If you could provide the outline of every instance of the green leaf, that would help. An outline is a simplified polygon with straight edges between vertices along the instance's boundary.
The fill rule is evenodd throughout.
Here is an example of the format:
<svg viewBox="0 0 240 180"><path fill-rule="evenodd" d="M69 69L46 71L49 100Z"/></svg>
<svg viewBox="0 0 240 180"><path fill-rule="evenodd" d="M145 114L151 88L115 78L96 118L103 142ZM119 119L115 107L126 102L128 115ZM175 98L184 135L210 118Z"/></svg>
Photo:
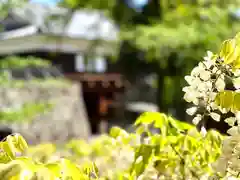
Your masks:
<svg viewBox="0 0 240 180"><path fill-rule="evenodd" d="M235 110L240 111L240 93L235 93L234 97L233 110Z"/></svg>
<svg viewBox="0 0 240 180"><path fill-rule="evenodd" d="M169 117L168 120L171 125L172 126L176 129L180 131L183 131L192 129L194 126L188 123L184 122L174 119L171 117Z"/></svg>
<svg viewBox="0 0 240 180"><path fill-rule="evenodd" d="M51 171L56 177L61 177L61 172L62 170L60 164L56 163L48 163L50 164L46 164L45 167Z"/></svg>
<svg viewBox="0 0 240 180"><path fill-rule="evenodd" d="M224 90L226 91L220 92L218 93L215 99L216 106L217 105L221 107L221 108L225 108L225 109L229 110L233 108L233 104L235 103L235 97L236 93L232 91L228 90Z"/></svg>
<svg viewBox="0 0 240 180"><path fill-rule="evenodd" d="M234 61L235 61L236 56L236 52L235 50L236 46L236 42L235 39L228 39L230 40L225 40L222 45L219 55L222 59L223 58L225 64L230 64Z"/></svg>
<svg viewBox="0 0 240 180"><path fill-rule="evenodd" d="M146 112L142 114L136 119L138 120L136 120L134 125L136 126L141 124L148 125L154 122L156 116L155 113L150 112Z"/></svg>
<svg viewBox="0 0 240 180"><path fill-rule="evenodd" d="M133 164L132 164L130 172L132 173L133 171L135 172L137 177L138 177L144 172L145 168L148 164L150 160L153 150L153 146L144 144L140 145L135 151L135 159Z"/></svg>
<svg viewBox="0 0 240 180"><path fill-rule="evenodd" d="M114 138L117 138L121 133L122 129L118 127L112 127L110 131L110 136Z"/></svg>

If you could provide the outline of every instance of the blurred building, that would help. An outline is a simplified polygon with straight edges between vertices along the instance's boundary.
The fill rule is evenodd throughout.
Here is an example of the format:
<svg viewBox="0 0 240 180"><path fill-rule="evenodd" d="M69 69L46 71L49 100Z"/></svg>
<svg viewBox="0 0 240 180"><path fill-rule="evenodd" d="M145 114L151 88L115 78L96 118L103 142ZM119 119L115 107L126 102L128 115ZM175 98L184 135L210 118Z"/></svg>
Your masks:
<svg viewBox="0 0 240 180"><path fill-rule="evenodd" d="M110 111L109 104L114 109L119 104L114 100L123 95L125 82L123 77L120 73L111 71L113 65L108 60L115 52L118 45L118 29L116 25L111 22L108 18L104 16L102 12L85 10L72 12L68 10L54 6L43 5L36 3L29 3L22 8L13 9L9 14L0 24L3 28L3 32L0 33L0 54L1 58L12 55L25 56L35 56L50 60L52 64L58 66L61 70L66 78L80 82L83 87L83 91L80 95L84 96L85 102L92 128L94 134L98 131L100 120L109 119L115 113Z"/></svg>

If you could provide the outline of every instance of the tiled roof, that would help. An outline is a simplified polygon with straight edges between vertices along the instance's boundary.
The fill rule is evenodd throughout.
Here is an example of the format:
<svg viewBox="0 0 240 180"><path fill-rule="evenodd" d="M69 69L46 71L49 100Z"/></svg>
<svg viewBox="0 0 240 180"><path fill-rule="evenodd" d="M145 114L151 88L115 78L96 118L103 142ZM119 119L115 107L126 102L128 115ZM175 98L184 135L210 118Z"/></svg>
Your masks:
<svg viewBox="0 0 240 180"><path fill-rule="evenodd" d="M102 13L98 11L82 10L71 12L67 9L52 6L48 6L34 3L29 3L22 8L14 9L12 12L11 22L15 21L21 24L19 27L8 30L0 33L0 54L6 54L14 52L22 52L37 49L50 51L58 49L60 51L75 53L84 52L92 46L92 40L101 40L101 44L95 45L94 47L97 54L109 53L113 53L115 45L118 39L118 29L116 25Z"/></svg>
<svg viewBox="0 0 240 180"><path fill-rule="evenodd" d="M118 27L108 18L101 12L97 11L83 10L79 10L72 13L66 9L53 6L49 6L35 3L28 3L25 7L16 9L13 11L14 15L24 19L28 21L39 29L44 33L50 33L67 36L75 38L83 38L88 40L99 39L107 41L112 41L117 40L118 31ZM55 16L55 20L49 19L53 16Z"/></svg>

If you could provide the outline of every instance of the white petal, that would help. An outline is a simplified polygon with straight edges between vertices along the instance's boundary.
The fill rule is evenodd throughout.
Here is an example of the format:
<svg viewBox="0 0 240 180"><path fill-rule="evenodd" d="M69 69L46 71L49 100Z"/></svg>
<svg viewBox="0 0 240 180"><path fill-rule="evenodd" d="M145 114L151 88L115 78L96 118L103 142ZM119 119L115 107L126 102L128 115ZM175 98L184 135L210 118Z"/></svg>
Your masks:
<svg viewBox="0 0 240 180"><path fill-rule="evenodd" d="M228 111L228 109L224 108L220 108L219 106L219 111L220 109L221 113L226 114Z"/></svg>
<svg viewBox="0 0 240 180"><path fill-rule="evenodd" d="M240 127L240 111L236 111L238 112L235 112L235 116L237 121L237 123Z"/></svg>
<svg viewBox="0 0 240 180"><path fill-rule="evenodd" d="M232 136L238 135L239 131L238 127L235 126L231 128L227 131L227 133Z"/></svg>
<svg viewBox="0 0 240 180"><path fill-rule="evenodd" d="M211 113L210 114L210 115L215 121L219 122L220 121L220 117L222 117L218 114L213 112Z"/></svg>
<svg viewBox="0 0 240 180"><path fill-rule="evenodd" d="M224 174L226 172L227 168L227 166L228 162L225 158L221 157L217 160L218 161L213 164L215 165L213 165L215 170L219 173Z"/></svg>
<svg viewBox="0 0 240 180"><path fill-rule="evenodd" d="M226 118L224 121L227 123L228 123L229 126L234 126L235 122L236 122L236 118L234 117L228 117L230 118Z"/></svg>
<svg viewBox="0 0 240 180"><path fill-rule="evenodd" d="M196 98L192 101L194 105L199 105L200 102L198 102L200 101Z"/></svg>
<svg viewBox="0 0 240 180"><path fill-rule="evenodd" d="M200 133L202 136L206 136L207 132L206 128L203 126L202 125L200 132Z"/></svg>
<svg viewBox="0 0 240 180"><path fill-rule="evenodd" d="M201 73L204 69L205 70L206 67L204 63L203 62L199 62L198 65L198 66L200 70Z"/></svg>
<svg viewBox="0 0 240 180"><path fill-rule="evenodd" d="M209 95L209 99L211 100L215 100L217 93L213 92L210 92Z"/></svg>
<svg viewBox="0 0 240 180"><path fill-rule="evenodd" d="M234 86L236 89L240 89L240 77L233 79L233 82Z"/></svg>
<svg viewBox="0 0 240 180"><path fill-rule="evenodd" d="M187 92L185 93L183 99L184 97L185 101L190 102L195 102L197 99L198 94L193 91L191 92Z"/></svg>
<svg viewBox="0 0 240 180"><path fill-rule="evenodd" d="M200 66L202 67L198 66L194 68L193 69L191 73L191 76L197 76L202 72L200 71L205 70L204 66Z"/></svg>
<svg viewBox="0 0 240 180"><path fill-rule="evenodd" d="M188 93L186 92L190 92L192 88L191 86L185 86L187 87L183 87L182 91Z"/></svg>
<svg viewBox="0 0 240 180"><path fill-rule="evenodd" d="M215 66L212 70L212 73L216 73L218 70L217 66L216 68Z"/></svg>
<svg viewBox="0 0 240 180"><path fill-rule="evenodd" d="M195 114L198 108L196 107L190 107L192 108L188 108L186 111L187 114L191 116Z"/></svg>
<svg viewBox="0 0 240 180"><path fill-rule="evenodd" d="M197 88L198 88L199 91L207 92L208 90L206 86L206 83L204 81L203 83L199 83Z"/></svg>
<svg viewBox="0 0 240 180"><path fill-rule="evenodd" d="M195 79L194 77L190 76L185 76L184 78L187 82L190 86L191 85Z"/></svg>
<svg viewBox="0 0 240 180"><path fill-rule="evenodd" d="M209 80L208 82L205 82L207 90L208 89L212 89L212 84Z"/></svg>
<svg viewBox="0 0 240 180"><path fill-rule="evenodd" d="M207 51L207 55L208 57L212 57L213 55L214 54L210 51Z"/></svg>
<svg viewBox="0 0 240 180"><path fill-rule="evenodd" d="M195 78L191 83L191 86L194 88L198 88L199 84L203 83L201 82L203 81L199 78Z"/></svg>
<svg viewBox="0 0 240 180"><path fill-rule="evenodd" d="M240 76L240 70L239 69L235 71L234 74L236 76Z"/></svg>
<svg viewBox="0 0 240 180"><path fill-rule="evenodd" d="M200 75L200 78L205 81L209 80L211 76L211 73L208 71L202 71Z"/></svg>
<svg viewBox="0 0 240 180"><path fill-rule="evenodd" d="M223 91L225 87L225 83L223 79L222 78L218 78L218 79L215 84L218 91Z"/></svg>
<svg viewBox="0 0 240 180"><path fill-rule="evenodd" d="M199 124L200 120L201 122L202 117L199 113L196 117L194 117L192 121L194 125L195 123L195 125Z"/></svg>

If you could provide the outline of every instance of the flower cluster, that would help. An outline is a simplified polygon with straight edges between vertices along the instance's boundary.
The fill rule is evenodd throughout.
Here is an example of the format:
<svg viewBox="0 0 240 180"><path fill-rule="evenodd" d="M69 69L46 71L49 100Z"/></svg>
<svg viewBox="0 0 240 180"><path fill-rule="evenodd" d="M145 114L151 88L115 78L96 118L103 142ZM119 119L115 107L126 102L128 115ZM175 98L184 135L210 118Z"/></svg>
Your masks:
<svg viewBox="0 0 240 180"><path fill-rule="evenodd" d="M186 110L187 114L193 116L192 122L196 125L203 120L205 116L210 116L213 120L217 121L224 120L231 128L227 131L229 135L224 141L222 145L222 154L214 166L217 173L219 175L225 179L238 179L240 174L240 113L239 109L232 108L235 104L230 104L228 108L222 106L216 103L216 98L220 93L228 91L235 93L238 93L240 90L240 70L232 67L230 64L224 63L224 58L223 58L208 51L206 56L203 61L198 64L198 66L193 69L190 75L185 77L185 79L189 86L182 88L185 93L184 98L187 102L192 103L193 106ZM230 112L231 114L228 116L223 116L225 115ZM225 97L227 102L229 99ZM236 103L234 98L234 100L232 103ZM222 104L227 103L225 102L221 102Z"/></svg>
<svg viewBox="0 0 240 180"><path fill-rule="evenodd" d="M225 90L231 90L236 91L240 88L239 83L240 80L239 75L240 75L239 71L233 71L231 66L223 63L223 59L212 53L212 52L208 51L206 57L204 57L204 61L200 62L197 67L194 68L189 76L185 76L185 80L186 80L189 86L184 87L183 90L185 92L184 99L188 102L194 105L185 111L190 115L194 117L193 122L196 126L200 121L204 119L205 116L209 116L216 121L220 121L221 115L227 113L229 109L222 108L218 106L215 101L216 97L219 92L223 92ZM227 117L226 122L231 125L235 123L237 119L235 115L232 117ZM238 112L233 112L236 114Z"/></svg>
<svg viewBox="0 0 240 180"><path fill-rule="evenodd" d="M214 168L218 174L219 175L222 177L227 177L227 179L238 179L240 176L239 177L240 171L240 158L239 160L240 152L240 135L235 135L237 136L231 136L226 138L223 143L222 154L221 156L214 165Z"/></svg>

